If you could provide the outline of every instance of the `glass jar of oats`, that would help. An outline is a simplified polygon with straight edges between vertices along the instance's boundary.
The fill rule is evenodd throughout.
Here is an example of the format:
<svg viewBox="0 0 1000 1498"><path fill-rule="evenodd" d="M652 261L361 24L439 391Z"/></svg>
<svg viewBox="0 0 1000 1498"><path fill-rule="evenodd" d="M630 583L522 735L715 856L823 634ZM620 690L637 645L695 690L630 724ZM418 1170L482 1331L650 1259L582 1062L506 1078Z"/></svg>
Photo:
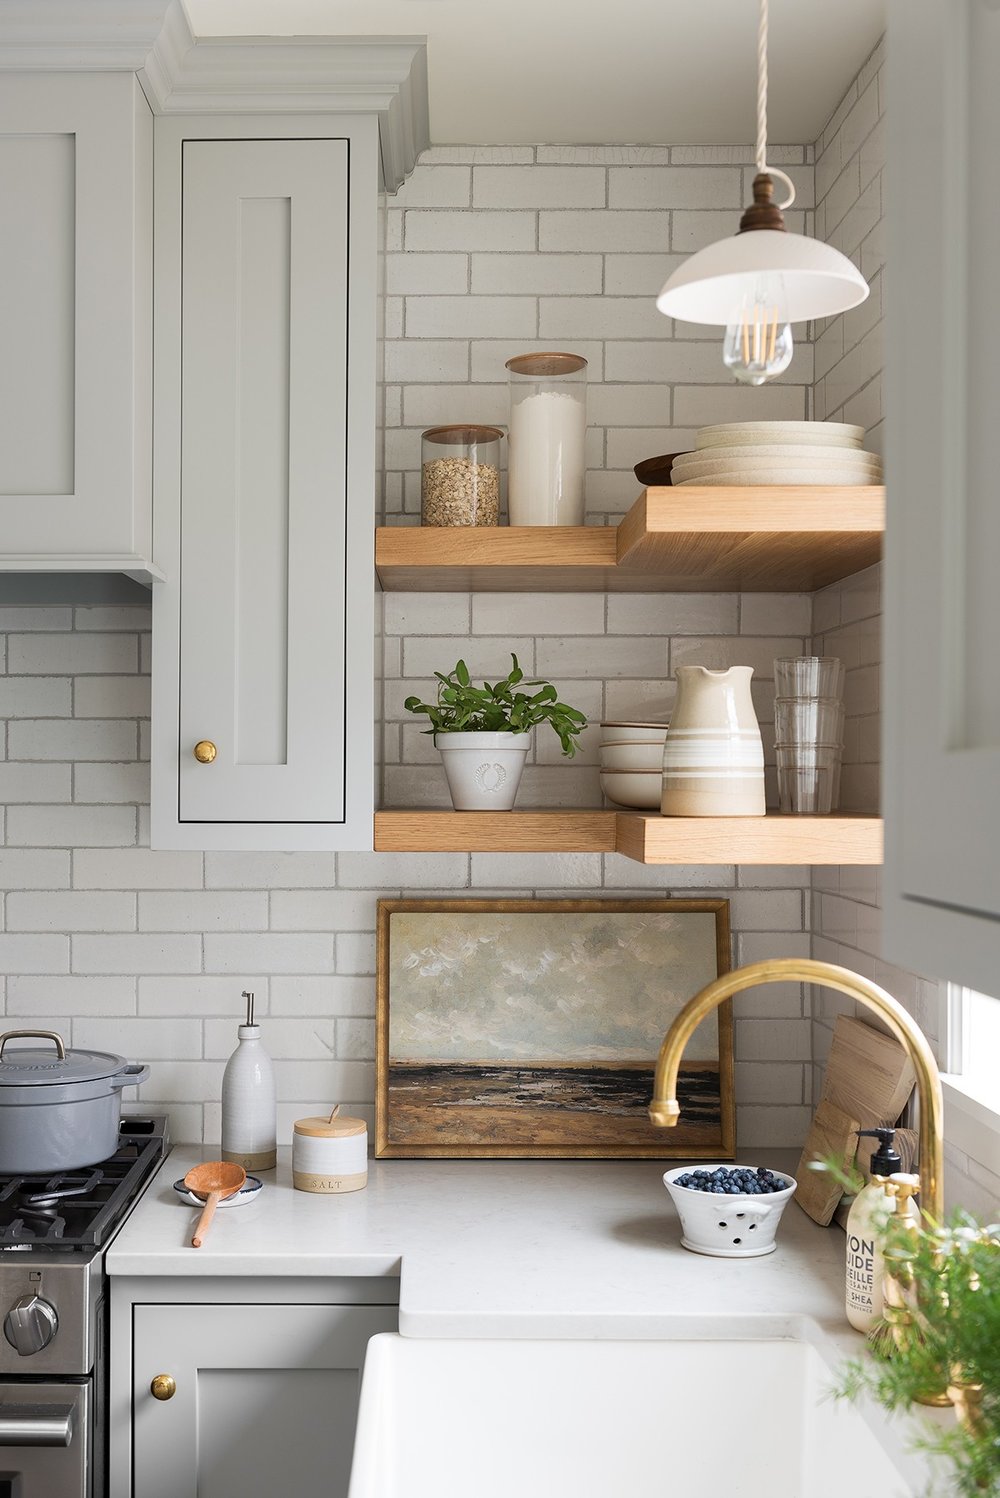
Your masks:
<svg viewBox="0 0 1000 1498"><path fill-rule="evenodd" d="M500 442L504 434L499 427L474 425L446 425L425 430L422 435L421 520L423 526L436 527L467 526L497 526L499 522L500 496Z"/></svg>

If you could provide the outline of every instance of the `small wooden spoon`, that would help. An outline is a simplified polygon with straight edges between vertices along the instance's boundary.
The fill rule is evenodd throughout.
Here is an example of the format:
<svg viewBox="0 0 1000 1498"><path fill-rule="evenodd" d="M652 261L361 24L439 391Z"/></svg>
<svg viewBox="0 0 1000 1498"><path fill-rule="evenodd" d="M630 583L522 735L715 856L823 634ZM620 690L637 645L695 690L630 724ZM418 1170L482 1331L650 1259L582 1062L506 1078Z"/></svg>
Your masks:
<svg viewBox="0 0 1000 1498"><path fill-rule="evenodd" d="M184 1178L184 1185L192 1193L206 1198L205 1205L191 1238L191 1247L201 1247L219 1201L241 1190L247 1179L245 1169L237 1164L225 1162L207 1162L194 1167L188 1171Z"/></svg>

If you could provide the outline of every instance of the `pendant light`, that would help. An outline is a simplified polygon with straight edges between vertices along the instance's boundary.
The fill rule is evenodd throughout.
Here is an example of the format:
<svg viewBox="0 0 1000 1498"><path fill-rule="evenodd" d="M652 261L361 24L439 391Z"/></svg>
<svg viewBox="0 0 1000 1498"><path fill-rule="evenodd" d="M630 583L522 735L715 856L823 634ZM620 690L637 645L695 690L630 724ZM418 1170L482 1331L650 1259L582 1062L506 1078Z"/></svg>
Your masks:
<svg viewBox="0 0 1000 1498"><path fill-rule="evenodd" d="M680 321L726 326L723 360L739 382L758 386L788 368L793 350L791 323L835 315L859 304L869 295L869 286L853 263L836 249L816 239L786 231L782 211L794 202L795 189L788 175L766 164L768 0L760 0L757 61L758 67L756 167L752 205L743 213L737 235L714 243L690 256L667 280L655 303L661 312ZM781 204L773 202L775 177L784 181L789 194Z"/></svg>

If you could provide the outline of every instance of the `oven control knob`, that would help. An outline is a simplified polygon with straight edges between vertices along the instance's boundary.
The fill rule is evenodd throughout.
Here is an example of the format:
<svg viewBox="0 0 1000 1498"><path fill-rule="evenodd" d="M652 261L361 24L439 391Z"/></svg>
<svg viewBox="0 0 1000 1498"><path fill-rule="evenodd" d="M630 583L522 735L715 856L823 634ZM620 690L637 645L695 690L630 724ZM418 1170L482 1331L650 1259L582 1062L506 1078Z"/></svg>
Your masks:
<svg viewBox="0 0 1000 1498"><path fill-rule="evenodd" d="M12 1307L4 1319L3 1328L5 1338L23 1358L42 1351L53 1339L58 1328L58 1317L54 1307L36 1294L29 1294L20 1298Z"/></svg>

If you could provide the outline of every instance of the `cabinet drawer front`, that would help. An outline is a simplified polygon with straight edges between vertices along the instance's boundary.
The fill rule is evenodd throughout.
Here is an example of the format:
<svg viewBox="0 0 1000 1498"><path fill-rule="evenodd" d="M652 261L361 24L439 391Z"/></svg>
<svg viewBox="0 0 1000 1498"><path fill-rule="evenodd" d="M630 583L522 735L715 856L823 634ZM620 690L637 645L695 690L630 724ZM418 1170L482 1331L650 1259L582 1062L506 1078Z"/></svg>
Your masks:
<svg viewBox="0 0 1000 1498"><path fill-rule="evenodd" d="M288 1493L344 1498L348 1484L361 1369L370 1336L396 1327L395 1307L310 1305L136 1305L134 1312L133 1400L134 1418L134 1498L244 1498L251 1493ZM175 1379L176 1391L167 1401L154 1398L149 1388L154 1376L165 1373Z"/></svg>
<svg viewBox="0 0 1000 1498"><path fill-rule="evenodd" d="M345 598L346 580L348 143L344 140L188 140L183 151L181 489L180 821L342 822L345 816ZM216 758L208 764L195 760L192 747L204 739L216 745Z"/></svg>

